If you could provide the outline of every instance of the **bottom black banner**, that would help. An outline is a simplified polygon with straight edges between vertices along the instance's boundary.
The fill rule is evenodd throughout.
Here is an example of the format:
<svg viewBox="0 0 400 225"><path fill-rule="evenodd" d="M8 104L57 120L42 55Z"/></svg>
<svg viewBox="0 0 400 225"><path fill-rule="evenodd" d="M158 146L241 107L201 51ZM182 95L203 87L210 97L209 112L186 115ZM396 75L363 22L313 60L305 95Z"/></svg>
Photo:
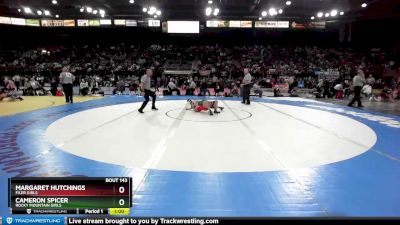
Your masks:
<svg viewBox="0 0 400 225"><path fill-rule="evenodd" d="M129 225L160 225L183 224L193 225L236 224L269 224L267 225L276 224L292 224L300 222L303 222L307 224L321 224L325 225L330 224L338 224L349 223L354 224L355 222L359 222L363 224L370 222L376 224L400 224L400 218L393 219L381 218L340 218L203 218L161 217L142 218L130 217L118 217L96 218L68 217L65 221L66 225L89 224L118 225L126 224Z"/></svg>

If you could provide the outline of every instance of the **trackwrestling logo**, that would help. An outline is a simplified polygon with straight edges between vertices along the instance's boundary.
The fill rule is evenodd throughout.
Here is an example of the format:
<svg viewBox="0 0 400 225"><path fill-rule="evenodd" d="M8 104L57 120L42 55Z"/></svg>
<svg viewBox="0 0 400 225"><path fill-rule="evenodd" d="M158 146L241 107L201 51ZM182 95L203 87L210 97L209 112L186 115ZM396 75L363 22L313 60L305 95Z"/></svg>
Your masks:
<svg viewBox="0 0 400 225"><path fill-rule="evenodd" d="M6 220L6 224L12 225L11 224L15 225L22 224L52 224L59 225L64 224L64 219L60 217L54 218L41 218L23 217L14 218L12 217L7 217Z"/></svg>

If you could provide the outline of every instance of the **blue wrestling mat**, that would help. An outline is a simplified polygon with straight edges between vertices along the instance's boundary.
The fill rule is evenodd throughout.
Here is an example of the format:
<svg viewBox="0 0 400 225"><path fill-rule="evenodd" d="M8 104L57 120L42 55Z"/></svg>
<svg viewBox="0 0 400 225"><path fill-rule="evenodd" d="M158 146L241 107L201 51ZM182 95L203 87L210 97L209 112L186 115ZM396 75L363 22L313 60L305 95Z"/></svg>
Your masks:
<svg viewBox="0 0 400 225"><path fill-rule="evenodd" d="M341 217L354 216L361 217L400 216L400 117L313 101L304 101L300 99L255 99L252 105L263 104L277 104L283 107L292 106L331 113L346 117L369 127L376 134L376 141L363 153L348 159L316 166L279 170L262 171L262 167L256 172L203 172L161 169L149 169L103 162L63 151L62 147L53 145L46 136L46 130L54 122L69 115L82 112L86 110L128 103L141 102L143 98L131 96L113 96L102 99L34 111L0 118L0 190L4 190L0 196L0 215L6 216L10 213L7 204L7 178L16 176L47 177L85 176L92 177L133 177L133 205L130 216L261 216L284 217L288 216L305 217L317 216L324 217ZM159 102L184 100L188 97L160 97ZM213 98L225 101L240 101L239 99ZM308 141L317 143L322 140L314 140L312 135ZM299 151L308 146L299 146ZM113 150L118 155L118 147ZM167 169L175 165L166 165ZM293 138L288 135L287 140ZM119 135L117 130L114 135ZM272 129L266 125L266 129Z"/></svg>

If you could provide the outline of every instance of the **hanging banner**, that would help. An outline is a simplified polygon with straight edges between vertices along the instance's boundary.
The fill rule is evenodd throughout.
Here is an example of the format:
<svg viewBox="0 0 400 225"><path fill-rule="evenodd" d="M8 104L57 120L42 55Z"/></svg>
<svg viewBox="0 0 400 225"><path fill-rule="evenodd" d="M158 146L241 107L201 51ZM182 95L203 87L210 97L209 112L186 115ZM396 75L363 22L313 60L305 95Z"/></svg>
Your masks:
<svg viewBox="0 0 400 225"><path fill-rule="evenodd" d="M100 19L100 25L103 25L101 26L106 25L112 25L112 23L111 19Z"/></svg>
<svg viewBox="0 0 400 225"><path fill-rule="evenodd" d="M126 22L126 20L124 19L114 19L114 25L119 26L125 26Z"/></svg>
<svg viewBox="0 0 400 225"><path fill-rule="evenodd" d="M206 26L209 27L211 27L226 28L230 27L230 21L213 20L212 21L208 20L210 21L206 21ZM237 24L238 23L233 22L233 26L234 25L236 24L237 27Z"/></svg>
<svg viewBox="0 0 400 225"><path fill-rule="evenodd" d="M255 24L255 28L289 28L289 21L256 21Z"/></svg>
<svg viewBox="0 0 400 225"><path fill-rule="evenodd" d="M64 27L75 27L75 20L64 20Z"/></svg>
<svg viewBox="0 0 400 225"><path fill-rule="evenodd" d="M309 28L320 29L325 29L326 27L326 22L322 21L320 22L311 22L309 26Z"/></svg>
<svg viewBox="0 0 400 225"><path fill-rule="evenodd" d="M291 23L291 27L294 29L325 29L326 27L326 22L317 22L303 23L295 22L295 21Z"/></svg>
<svg viewBox="0 0 400 225"><path fill-rule="evenodd" d="M26 20L22 18L11 18L11 23L14 25L26 25Z"/></svg>
<svg viewBox="0 0 400 225"><path fill-rule="evenodd" d="M62 20L42 20L41 23L42 21L42 26L45 27L59 27L64 26L64 21Z"/></svg>
<svg viewBox="0 0 400 225"><path fill-rule="evenodd" d="M0 17L0 24L11 24L11 18L9 17Z"/></svg>
<svg viewBox="0 0 400 225"><path fill-rule="evenodd" d="M232 28L240 28L241 24L241 21L229 21L229 27Z"/></svg>
<svg viewBox="0 0 400 225"><path fill-rule="evenodd" d="M36 19L26 19L26 25L29 26L34 26L39 27L40 25L40 20Z"/></svg>
<svg viewBox="0 0 400 225"><path fill-rule="evenodd" d="M89 26L89 20L77 20L77 25L80 26L86 26L84 27Z"/></svg>
<svg viewBox="0 0 400 225"><path fill-rule="evenodd" d="M100 26L100 20L89 20L89 26Z"/></svg>
<svg viewBox="0 0 400 225"><path fill-rule="evenodd" d="M160 20L149 20L148 22L148 26L151 27L160 27L161 25L161 24Z"/></svg>
<svg viewBox="0 0 400 225"><path fill-rule="evenodd" d="M137 20L126 20L126 26L131 26L136 27L137 25Z"/></svg>
<svg viewBox="0 0 400 225"><path fill-rule="evenodd" d="M252 21L240 21L240 27L243 28L252 28Z"/></svg>

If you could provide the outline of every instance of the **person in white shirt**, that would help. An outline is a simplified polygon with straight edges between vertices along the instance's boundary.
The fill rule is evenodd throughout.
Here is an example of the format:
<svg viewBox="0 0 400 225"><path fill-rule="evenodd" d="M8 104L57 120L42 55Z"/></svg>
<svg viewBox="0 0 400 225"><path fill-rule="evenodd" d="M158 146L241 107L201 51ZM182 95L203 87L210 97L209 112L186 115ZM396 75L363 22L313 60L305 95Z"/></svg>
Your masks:
<svg viewBox="0 0 400 225"><path fill-rule="evenodd" d="M73 103L73 81L75 80L75 76L71 73L70 74L69 69L68 67L64 67L61 72L59 77L60 81L60 84L62 84L66 100L66 103Z"/></svg>
<svg viewBox="0 0 400 225"><path fill-rule="evenodd" d="M367 78L367 84L371 85L372 87L374 85L375 81L375 79L371 73L369 76L369 78Z"/></svg>
<svg viewBox="0 0 400 225"><path fill-rule="evenodd" d="M12 78L16 86L16 87L18 91L21 84L20 81L21 83L21 79L20 75L16 74L18 75L16 75Z"/></svg>
<svg viewBox="0 0 400 225"><path fill-rule="evenodd" d="M86 79L82 79L80 85L80 93L84 96L86 96L88 93L89 89L89 85L87 81L84 80Z"/></svg>
<svg viewBox="0 0 400 225"><path fill-rule="evenodd" d="M361 90L365 83L365 79L364 72L361 70L360 69L355 77L354 75L353 81L354 93L354 97L348 105L350 107L352 107L355 102L357 101L358 108L359 107L363 107L361 101Z"/></svg>
<svg viewBox="0 0 400 225"><path fill-rule="evenodd" d="M178 96L179 94L180 96L180 90L179 90L174 82L174 81L171 77L169 84L168 82L168 87L171 94L172 94L173 91L176 91Z"/></svg>
<svg viewBox="0 0 400 225"><path fill-rule="evenodd" d="M253 86L253 90L255 94L258 94L261 99L263 92L259 84L255 83Z"/></svg>
<svg viewBox="0 0 400 225"><path fill-rule="evenodd" d="M196 83L192 80L194 79L190 79L189 81L189 85L186 91L186 95L193 95L197 87Z"/></svg>
<svg viewBox="0 0 400 225"><path fill-rule="evenodd" d="M150 99L151 96L152 98L152 110L158 110L155 105L156 101L156 91L154 85L153 81L152 83L153 70L151 69L146 69L146 74L141 77L140 89L144 92L144 97L145 101L142 104L142 105L138 111L140 112L138 113L144 113L143 111Z"/></svg>
<svg viewBox="0 0 400 225"><path fill-rule="evenodd" d="M242 86L243 92L242 90L243 99L242 103L245 104L250 105L250 93L252 85L252 77L250 73L248 68L245 68L244 71L244 77L242 81L241 88Z"/></svg>

